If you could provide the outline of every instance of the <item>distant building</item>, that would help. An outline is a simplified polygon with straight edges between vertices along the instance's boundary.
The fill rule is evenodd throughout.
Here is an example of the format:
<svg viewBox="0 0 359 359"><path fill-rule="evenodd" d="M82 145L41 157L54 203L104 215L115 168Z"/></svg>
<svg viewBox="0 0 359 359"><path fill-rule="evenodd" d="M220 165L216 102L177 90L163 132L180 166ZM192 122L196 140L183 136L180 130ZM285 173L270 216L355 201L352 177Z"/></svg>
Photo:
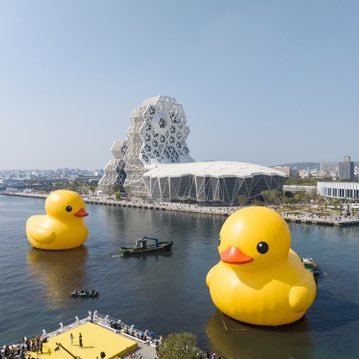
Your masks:
<svg viewBox="0 0 359 359"><path fill-rule="evenodd" d="M296 168L290 168L290 173L289 177L292 178L297 178L301 177L299 175L299 170Z"/></svg>
<svg viewBox="0 0 359 359"><path fill-rule="evenodd" d="M355 179L354 174L354 162L351 161L351 157L349 156L345 156L343 162L339 162L339 169L338 174L339 180L351 180Z"/></svg>
<svg viewBox="0 0 359 359"><path fill-rule="evenodd" d="M308 185L284 185L283 187L283 191L296 192L305 192L312 193L316 191L317 189L317 187L316 186Z"/></svg>
<svg viewBox="0 0 359 359"><path fill-rule="evenodd" d="M290 166L280 165L276 166L271 167L273 168L284 173L287 177L290 177L290 170L291 170Z"/></svg>
<svg viewBox="0 0 359 359"><path fill-rule="evenodd" d="M321 196L338 199L352 199L358 201L359 199L359 183L347 182L317 182L317 191Z"/></svg>
<svg viewBox="0 0 359 359"><path fill-rule="evenodd" d="M115 189L124 191L134 197L144 198L160 201L185 201L201 203L212 203L224 205L237 205L243 198L247 200L259 196L262 191L273 189L281 190L283 185L287 178L286 173L270 168L247 163L218 161L196 162L191 158L186 141L190 132L182 106L173 97L157 96L145 100L142 105L136 108L130 116L131 124L125 139L114 143L111 150L115 158L109 161L104 170L104 175L100 181L98 187L104 193L112 193Z"/></svg>
<svg viewBox="0 0 359 359"><path fill-rule="evenodd" d="M299 173L300 178L305 179L313 178L312 177L312 175L310 170L308 169L302 169L304 170L300 170Z"/></svg>
<svg viewBox="0 0 359 359"><path fill-rule="evenodd" d="M337 168L338 164L336 162L332 162L322 161L320 164L320 170L321 172L325 172L330 173L337 170Z"/></svg>
<svg viewBox="0 0 359 359"><path fill-rule="evenodd" d="M295 168L288 166L282 165L278 165L280 166L275 166L271 167L273 168L284 173L287 177L294 178L299 178L299 172L297 168Z"/></svg>
<svg viewBox="0 0 359 359"><path fill-rule="evenodd" d="M329 172L329 177L331 177L333 181L337 181L338 179L338 171L336 168L336 170Z"/></svg>

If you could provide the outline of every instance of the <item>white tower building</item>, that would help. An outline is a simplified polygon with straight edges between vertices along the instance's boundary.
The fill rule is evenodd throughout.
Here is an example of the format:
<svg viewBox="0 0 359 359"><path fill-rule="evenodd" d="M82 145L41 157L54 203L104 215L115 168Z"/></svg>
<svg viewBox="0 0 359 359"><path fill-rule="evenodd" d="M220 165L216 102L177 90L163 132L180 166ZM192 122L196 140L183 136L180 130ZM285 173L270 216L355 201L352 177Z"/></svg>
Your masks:
<svg viewBox="0 0 359 359"><path fill-rule="evenodd" d="M174 98L162 96L147 98L141 106L137 107L130 115L131 124L126 134L125 140L115 141L111 149L112 154L115 158L109 161L104 170L105 174L99 183L99 188L108 194L113 191L114 186L118 185L120 189L124 189L133 195L142 197L148 195L144 182L143 174L146 172L150 165L161 163L175 163L194 162L190 156L186 140L190 132L189 128L186 124L186 117L181 104L178 104Z"/></svg>

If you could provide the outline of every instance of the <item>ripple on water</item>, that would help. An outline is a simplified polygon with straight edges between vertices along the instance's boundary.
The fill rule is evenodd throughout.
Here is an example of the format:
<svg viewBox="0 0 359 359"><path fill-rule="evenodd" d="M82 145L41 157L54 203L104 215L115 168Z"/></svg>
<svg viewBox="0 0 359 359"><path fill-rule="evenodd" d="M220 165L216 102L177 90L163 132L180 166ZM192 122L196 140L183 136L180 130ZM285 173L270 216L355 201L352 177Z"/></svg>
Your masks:
<svg viewBox="0 0 359 359"><path fill-rule="evenodd" d="M205 277L208 271L218 260L218 232L225 218L188 214L88 205L90 216L86 219L90 233L86 246L81 250L57 253L35 251L28 246L25 233L25 221L32 214L43 213L44 200L0 197L0 307L0 344L17 341L24 335L30 335L44 328L53 328L61 321L65 323L72 321L75 315L84 316L88 310L97 310L136 325L140 328L150 328L160 333L191 331L197 335L202 346L225 355L226 359L235 358L266 358L268 353L276 354L275 358L342 357L359 357L356 343L359 314L359 270L357 264L359 253L359 229L322 227L291 224L292 238L292 247L300 254L314 257L328 276L319 282L318 298L303 321L287 328L273 329L258 328L241 324L221 315L212 304L205 283ZM174 241L173 256L156 255L137 258L116 257L119 247L132 245L137 238L144 235L152 236ZM98 300L78 300L69 298L68 292L77 288L93 288L101 292Z"/></svg>

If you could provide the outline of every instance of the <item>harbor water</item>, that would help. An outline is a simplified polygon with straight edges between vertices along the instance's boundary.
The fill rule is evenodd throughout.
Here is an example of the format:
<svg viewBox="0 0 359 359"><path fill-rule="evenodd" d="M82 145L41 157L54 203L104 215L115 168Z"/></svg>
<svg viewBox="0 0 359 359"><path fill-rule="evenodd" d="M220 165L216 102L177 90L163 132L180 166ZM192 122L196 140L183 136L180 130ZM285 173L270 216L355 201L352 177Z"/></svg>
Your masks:
<svg viewBox="0 0 359 359"><path fill-rule="evenodd" d="M292 247L301 256L313 256L327 276L319 279L317 299L305 317L293 325L277 328L260 328L239 323L223 315L213 306L205 282L206 273L218 260L217 244L219 231L225 217L150 210L92 205L86 206L90 216L86 218L89 229L89 238L84 247L70 251L52 252L34 250L28 244L25 232L25 224L28 217L34 214L44 213L44 200L27 198L0 196L0 345L20 341L22 337L57 328L60 322L66 324L74 320L75 316L84 317L90 311L96 310L142 329L150 329L159 334L190 331L196 335L202 348L223 355L226 359L253 358L359 358L359 348L357 342L359 327L359 227L336 228L291 223ZM137 238L144 235L174 241L173 254L159 255L134 258L119 257L118 248L122 246L132 246ZM101 293L98 299L70 299L69 292L75 289L95 289Z"/></svg>

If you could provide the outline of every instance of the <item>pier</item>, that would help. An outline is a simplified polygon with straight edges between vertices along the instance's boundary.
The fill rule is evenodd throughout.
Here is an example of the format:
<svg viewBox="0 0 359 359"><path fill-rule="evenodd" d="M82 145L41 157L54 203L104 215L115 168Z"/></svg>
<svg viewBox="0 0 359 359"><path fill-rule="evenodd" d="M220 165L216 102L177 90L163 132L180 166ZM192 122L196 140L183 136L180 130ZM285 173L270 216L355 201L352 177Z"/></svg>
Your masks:
<svg viewBox="0 0 359 359"><path fill-rule="evenodd" d="M196 204L190 204L166 202L149 202L138 200L120 200L91 196L81 195L85 202L85 203L97 205L115 206L125 208L134 208L155 210L181 212L197 214L228 216L234 212L242 207L222 207L200 206ZM346 226L355 226L359 225L359 217L331 216L324 216L308 214L293 214L287 213L283 210L277 209L286 221L299 223L341 227ZM1 195L45 199L49 194L35 193L11 192L0 192Z"/></svg>
<svg viewBox="0 0 359 359"><path fill-rule="evenodd" d="M313 224L331 226L350 226L359 225L359 218L355 217L333 216L320 216L316 215L298 214L293 214L281 213L284 219L289 222L303 223L306 224Z"/></svg>
<svg viewBox="0 0 359 359"><path fill-rule="evenodd" d="M43 344L43 354L38 352L37 357L51 357L58 358L57 353L58 349L54 350L55 345L68 352L69 348L73 351L78 351L78 345L70 343L70 333L75 334L77 340L77 332L81 331L86 338L88 344L91 337L91 346L87 345L81 352L84 353L84 349L88 348L93 351L100 348L96 348L95 338L100 340L101 345L104 345L108 354L112 352L116 353L121 352L121 358L129 358L135 352L144 359L153 359L157 357L156 350L160 343L162 337L156 337L152 331L135 329L134 325L126 325L121 320L113 318L108 315L102 315L96 311L92 314L90 310L85 318L79 319L76 315L75 321L67 325L63 325L63 323L59 323L59 327L47 333L45 330L38 334L27 338L39 337ZM19 352L24 345L24 343L9 345L8 346L12 353ZM32 351L27 351L26 355L30 354L35 355ZM15 353L14 358L18 357ZM4 351L0 351L1 355Z"/></svg>

